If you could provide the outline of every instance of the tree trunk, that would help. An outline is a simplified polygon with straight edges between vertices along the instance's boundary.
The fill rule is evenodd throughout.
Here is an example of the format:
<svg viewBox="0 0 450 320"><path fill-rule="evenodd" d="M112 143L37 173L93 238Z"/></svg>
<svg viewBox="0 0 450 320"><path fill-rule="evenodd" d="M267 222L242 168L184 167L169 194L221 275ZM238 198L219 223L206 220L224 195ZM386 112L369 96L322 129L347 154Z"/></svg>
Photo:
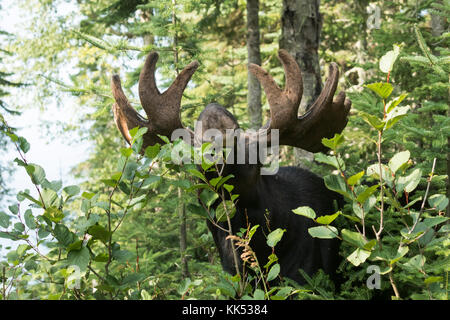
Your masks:
<svg viewBox="0 0 450 320"><path fill-rule="evenodd" d="M299 110L300 114L304 114L319 95L322 89L322 85L318 53L322 23L322 18L319 12L320 0L283 0L282 19L282 32L280 42L280 48L286 49L295 59L301 68L304 88L302 101ZM303 160L312 161L313 157L312 153L296 148L294 150L296 165L302 166Z"/></svg>
<svg viewBox="0 0 450 320"><path fill-rule="evenodd" d="M179 211L180 222L180 247L181 265L181 269L182 279L187 278L191 275L189 275L188 263L186 254L187 244L186 209L184 201L182 197L181 188L178 188Z"/></svg>
<svg viewBox="0 0 450 320"><path fill-rule="evenodd" d="M431 33L433 37L440 37L446 30L446 22L444 17L440 15L436 14L431 14ZM450 151L447 150L447 155L446 172L448 177L450 177ZM450 178L447 178L446 191L447 198L450 198ZM447 110L447 116L450 117L450 89L449 89L447 98L449 103L449 106ZM450 218L450 204L447 207L446 215ZM450 150L450 138L447 138L447 144L448 150ZM440 53L435 50L433 53L437 56ZM435 1L438 2L442 5L442 1ZM450 75L449 77L449 84L450 82Z"/></svg>
<svg viewBox="0 0 450 320"><path fill-rule="evenodd" d="M260 47L259 18L258 19L259 7L259 0L247 0L247 41L248 63L253 63L261 66ZM248 71L248 92L247 96L249 117L250 121L250 127L254 129L260 128L262 124L261 97L261 89L260 84L256 78Z"/></svg>

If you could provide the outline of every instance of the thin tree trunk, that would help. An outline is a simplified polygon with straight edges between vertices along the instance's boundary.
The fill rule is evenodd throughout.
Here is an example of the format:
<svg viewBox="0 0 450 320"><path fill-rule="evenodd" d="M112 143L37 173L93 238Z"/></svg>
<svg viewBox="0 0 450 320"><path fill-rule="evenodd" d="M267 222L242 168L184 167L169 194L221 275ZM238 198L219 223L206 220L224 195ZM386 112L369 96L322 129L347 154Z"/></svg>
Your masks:
<svg viewBox="0 0 450 320"><path fill-rule="evenodd" d="M190 276L188 267L188 263L186 254L187 244L187 236L186 209L185 204L182 198L181 188L178 188L179 211L180 222L180 247L181 265L181 269L182 279L187 278Z"/></svg>
<svg viewBox="0 0 450 320"><path fill-rule="evenodd" d="M436 14L431 14L431 33L433 37L440 37L445 32L446 28L445 18L443 16ZM450 151L447 152L447 157L446 172L448 177L450 177ZM447 179L446 190L446 195L450 200L450 179ZM449 103L449 106L447 110L447 116L450 117L450 89L449 89L447 98ZM450 218L450 204L447 207L446 215ZM449 151L450 149L450 137L447 141L447 147ZM432 52L436 55L439 55L439 52L436 51ZM442 1L435 1L438 2L442 5ZM449 84L450 82L450 75L449 77Z"/></svg>
<svg viewBox="0 0 450 320"><path fill-rule="evenodd" d="M283 0L282 19L282 32L280 42L280 48L286 49L295 59L301 68L304 88L302 101L299 110L300 114L304 114L319 95L322 89L318 51L322 24L322 17L319 12L320 0ZM310 161L314 158L312 154L303 150L295 148L294 151L296 165L301 166L304 160Z"/></svg>
<svg viewBox="0 0 450 320"><path fill-rule="evenodd" d="M247 0L247 41L248 63L253 63L261 66L260 47L259 16L258 18L259 8L259 0ZM261 89L260 84L256 78L248 71L248 92L247 96L248 106L248 110L251 128L256 129L262 127L261 97Z"/></svg>

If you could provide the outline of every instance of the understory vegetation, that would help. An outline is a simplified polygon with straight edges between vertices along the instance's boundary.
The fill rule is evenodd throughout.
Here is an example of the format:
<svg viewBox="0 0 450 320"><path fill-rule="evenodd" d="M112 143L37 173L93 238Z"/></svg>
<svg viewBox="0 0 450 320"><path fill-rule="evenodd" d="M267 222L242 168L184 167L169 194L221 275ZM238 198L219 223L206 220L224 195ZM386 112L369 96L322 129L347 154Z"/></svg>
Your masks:
<svg viewBox="0 0 450 320"><path fill-rule="evenodd" d="M315 226L307 230L312 237L339 240L341 261L338 271L339 284L321 271L312 277L299 270L305 280L303 285L281 276L276 247L287 230L275 229L265 236L272 253L265 264L260 264L249 243L261 226L253 225L230 234L228 239L242 250L243 270L233 275L223 272L212 236L207 228L206 219L214 224L232 220L239 197L228 182L231 176L222 176L216 162L205 158L212 151L208 142L197 148L160 136L165 143L143 148L143 137L147 128L132 128L132 146L125 145L114 124L111 108L114 101L109 86L111 74L121 69L127 94L134 98L141 65L135 66L150 51L159 51L158 80L163 88L192 60L197 59L201 65L184 94L181 119L195 119L206 104L217 101L226 106L247 129L249 125L246 102L247 78L245 39L245 1L239 1L154 1L77 1L78 20L56 11L58 1L22 0L21 5L35 4L32 9L31 36L5 34L5 50L0 48L0 119L0 152L15 153L14 163L0 163L0 299L121 299L144 300L173 299L433 299L448 300L450 263L449 212L449 142L450 60L448 24L450 1L358 1L358 6L345 1L322 1L323 23L320 48L321 66L335 60L342 71L339 86L353 102L348 124L342 133L321 141L330 152L314 154L314 161L304 163L312 171L323 177L327 188L343 195L345 206L333 214L319 217L310 207L299 207L291 213L314 220ZM52 99L64 100L64 94L76 97L81 109L79 126L60 128L61 134L78 133L76 138L90 142L89 158L73 169L73 176L84 182L65 185L46 176L46 163L37 163L27 154L33 147L19 131L8 124L21 112L20 90L35 89L33 99L43 106ZM261 63L281 85L284 81L277 57L281 8L277 1L260 1ZM27 172L29 187L23 190L10 190L5 172L11 168ZM368 28L366 7L371 3L383 13L378 28ZM201 160L201 165L173 162L173 153L182 150ZM291 147L282 147L280 157L281 165L291 164L296 156ZM26 67L2 71L8 59L30 61ZM60 74L69 61L76 61L76 67L69 77ZM431 22L440 19L443 29L437 33ZM263 96L263 119L270 110ZM209 172L215 172L219 176L208 180ZM218 207L212 206L218 199L223 201ZM136 67L126 67L129 61Z"/></svg>

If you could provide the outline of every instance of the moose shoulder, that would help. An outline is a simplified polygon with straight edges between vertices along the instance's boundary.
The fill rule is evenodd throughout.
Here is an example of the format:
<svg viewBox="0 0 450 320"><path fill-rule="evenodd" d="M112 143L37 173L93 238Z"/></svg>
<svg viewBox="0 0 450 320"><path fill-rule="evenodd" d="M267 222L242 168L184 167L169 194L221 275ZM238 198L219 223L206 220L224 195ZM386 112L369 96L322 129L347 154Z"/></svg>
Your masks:
<svg viewBox="0 0 450 320"><path fill-rule="evenodd" d="M295 60L284 50L279 50L279 58L284 67L286 78L285 90L280 89L268 72L256 65L249 65L249 69L262 84L270 107L270 118L265 126L252 133L242 133L246 154L243 162L225 161L222 170L222 176L234 175L228 182L234 186L233 192L240 195L235 205L236 213L230 222L233 233L249 226L261 226L253 236L250 246L255 253L260 264L264 265L272 251L266 242L266 236L270 231L279 228L287 230L275 249L281 266L281 275L301 283L305 282L298 271L303 268L310 276L320 269L331 275L335 274L339 262L338 247L336 241L313 238L308 234L308 228L313 226L313 222L306 218L292 213L292 209L302 206L309 206L320 216L334 213L342 202L339 196L326 188L321 178L306 170L294 167L282 167L273 175L261 175L262 159L257 158L256 164L248 158L251 144L260 142L262 136L269 146L275 144L295 146L313 152L324 151L325 147L320 143L323 137L329 138L343 130L346 125L351 103L342 91L334 100L339 75L337 64L330 64L329 76L320 95L305 115L298 116L298 108L303 94L303 85L300 70ZM144 147L163 142L157 135L164 135L170 138L174 130L183 128L190 134L192 143L203 137L192 130L183 127L180 118L180 108L183 91L199 64L195 61L186 66L173 83L164 93L160 93L155 83L155 71L158 54L154 52L149 54L140 75L139 84L139 93L142 106L148 118L143 118L130 105L122 90L119 77L112 76L112 90L116 102L113 106L114 118L118 128L129 144L131 140L128 130L138 126L149 128L144 136ZM207 106L200 115L198 120L202 125L203 130L214 128L222 132L239 130L239 125L233 115L220 105L214 103ZM236 257L231 239L227 239L228 233L218 226L208 221L208 225L218 249L224 270L232 274L236 273ZM269 133L277 131L279 141L273 141Z"/></svg>

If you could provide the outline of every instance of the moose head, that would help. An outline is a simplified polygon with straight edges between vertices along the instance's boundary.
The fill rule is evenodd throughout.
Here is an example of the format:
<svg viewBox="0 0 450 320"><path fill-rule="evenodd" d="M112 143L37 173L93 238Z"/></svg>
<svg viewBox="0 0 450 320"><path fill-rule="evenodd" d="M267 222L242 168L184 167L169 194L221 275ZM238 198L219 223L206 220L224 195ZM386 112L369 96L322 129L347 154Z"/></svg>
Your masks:
<svg viewBox="0 0 450 320"><path fill-rule="evenodd" d="M240 195L236 205L236 213L230 222L232 231L236 232L251 225L261 225L252 238L250 245L262 266L272 251L267 245L265 236L272 230L279 228L287 231L275 250L281 267L281 275L301 283L305 282L298 271L300 268L310 275L321 269L333 276L339 263L337 243L332 240L327 240L312 238L307 231L315 223L304 217L294 214L290 211L300 206L310 206L319 216L334 213L337 208L333 204L342 202L339 195L327 189L321 178L306 170L295 167L281 167L275 175L260 175L261 162L250 163L246 157L244 163L225 165L225 169L235 177L229 183L235 186L234 192ZM270 133L277 131L279 145L287 145L297 147L312 152L326 151L320 140L325 137L330 139L335 133L339 133L345 128L351 104L342 91L333 99L337 86L339 75L338 66L331 62L328 78L320 95L304 115L298 116L298 110L303 92L303 84L300 69L294 58L284 50L279 50L279 58L285 70L285 90L280 88L269 73L257 65L251 64L247 67L263 86L270 109L270 118L264 126L255 132L241 133L247 147L263 138L269 145L277 143ZM131 143L132 139L128 130L137 127L144 127L148 129L143 138L143 147L165 142L157 135L161 135L171 138L173 132L178 129L185 129L193 144L198 136L196 132L183 126L180 117L181 98L188 82L199 65L197 61L192 62L182 70L169 88L163 94L158 90L155 79L155 72L158 55L155 51L148 56L140 74L139 83L139 97L147 118L142 117L130 104L121 87L120 79L116 74L112 78L112 90L115 101L113 108L115 122L119 130L127 142ZM211 103L203 110L198 120L202 125L203 130L214 128L223 132L238 130L239 126L234 116L223 107L216 103ZM220 224L214 224L208 221L208 227L212 234L218 250L224 270L232 274L236 273L235 253L233 244Z"/></svg>

